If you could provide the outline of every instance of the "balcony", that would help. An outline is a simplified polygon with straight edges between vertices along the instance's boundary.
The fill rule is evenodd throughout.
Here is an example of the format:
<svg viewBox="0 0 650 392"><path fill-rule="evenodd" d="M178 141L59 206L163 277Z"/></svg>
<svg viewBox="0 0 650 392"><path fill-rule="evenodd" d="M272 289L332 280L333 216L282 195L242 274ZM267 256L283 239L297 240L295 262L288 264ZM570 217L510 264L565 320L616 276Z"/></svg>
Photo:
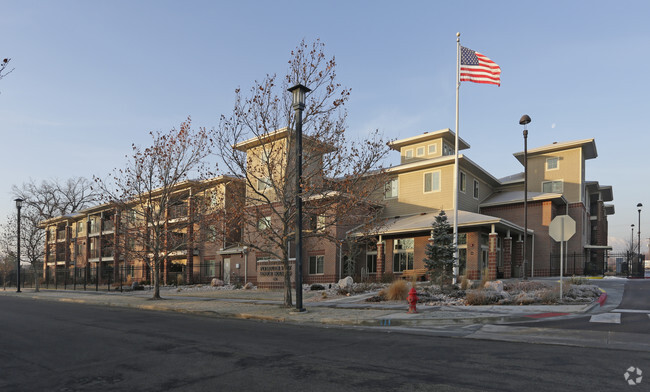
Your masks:
<svg viewBox="0 0 650 392"><path fill-rule="evenodd" d="M62 230L58 230L57 233L56 237L57 241L65 241L66 237L66 230L64 229Z"/></svg>
<svg viewBox="0 0 650 392"><path fill-rule="evenodd" d="M169 220L186 218L188 217L188 206L184 204L180 204L182 205L175 205L170 207L169 210Z"/></svg>
<svg viewBox="0 0 650 392"><path fill-rule="evenodd" d="M101 251L102 258L113 258L114 256L114 248L112 247L106 247Z"/></svg>
<svg viewBox="0 0 650 392"><path fill-rule="evenodd" d="M103 228L102 233L110 233L114 232L114 222L111 220L107 220L103 222Z"/></svg>
<svg viewBox="0 0 650 392"><path fill-rule="evenodd" d="M65 252L57 252L56 255L56 260L53 261L66 261Z"/></svg>

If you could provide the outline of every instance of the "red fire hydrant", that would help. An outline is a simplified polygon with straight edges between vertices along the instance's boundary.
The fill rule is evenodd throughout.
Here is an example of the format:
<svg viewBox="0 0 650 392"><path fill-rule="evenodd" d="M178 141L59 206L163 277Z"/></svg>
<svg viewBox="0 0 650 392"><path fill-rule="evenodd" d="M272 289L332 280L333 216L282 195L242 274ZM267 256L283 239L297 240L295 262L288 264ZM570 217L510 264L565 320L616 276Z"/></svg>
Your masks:
<svg viewBox="0 0 650 392"><path fill-rule="evenodd" d="M409 309L407 313L418 313L416 307L418 299L417 293L416 292L416 288L412 287L409 292L407 299L407 301L409 305Z"/></svg>

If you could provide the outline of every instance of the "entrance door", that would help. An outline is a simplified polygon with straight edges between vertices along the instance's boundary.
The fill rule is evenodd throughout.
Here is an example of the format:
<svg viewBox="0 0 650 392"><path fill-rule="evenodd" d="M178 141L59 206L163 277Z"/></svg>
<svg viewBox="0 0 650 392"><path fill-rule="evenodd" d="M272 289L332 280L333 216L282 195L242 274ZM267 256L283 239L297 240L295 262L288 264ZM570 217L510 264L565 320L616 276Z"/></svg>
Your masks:
<svg viewBox="0 0 650 392"><path fill-rule="evenodd" d="M230 284L230 258L225 258L224 261L224 283L226 284Z"/></svg>

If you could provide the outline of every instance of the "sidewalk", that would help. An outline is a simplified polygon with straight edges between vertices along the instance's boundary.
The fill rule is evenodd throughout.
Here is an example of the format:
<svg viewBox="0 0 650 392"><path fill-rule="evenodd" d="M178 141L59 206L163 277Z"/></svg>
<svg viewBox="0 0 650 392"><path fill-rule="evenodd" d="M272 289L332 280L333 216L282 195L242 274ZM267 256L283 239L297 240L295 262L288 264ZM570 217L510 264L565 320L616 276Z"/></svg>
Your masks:
<svg viewBox="0 0 650 392"><path fill-rule="evenodd" d="M151 291L117 292L107 292L46 290L36 293L31 289L24 289L22 293L11 291L0 291L0 295L7 295L33 299L80 303L99 306L108 306L147 310L176 312L226 318L252 319L273 322L283 322L299 324L350 325L365 326L407 326L415 327L480 324L501 324L576 315L600 311L602 305L597 302L585 305L471 306L428 306L418 305L416 314L408 314L406 301L402 304L370 303L364 301L370 294L342 297L316 302L303 302L307 312L300 312L282 307L282 302L277 300L241 298L217 298L199 293L184 294L166 290L160 292L164 299L158 301L150 300ZM617 306L621 302L625 280L604 280L593 282L607 291L608 299L604 306L603 311ZM241 291L243 297L246 292L250 298L252 291ZM253 297L263 296L263 292Z"/></svg>

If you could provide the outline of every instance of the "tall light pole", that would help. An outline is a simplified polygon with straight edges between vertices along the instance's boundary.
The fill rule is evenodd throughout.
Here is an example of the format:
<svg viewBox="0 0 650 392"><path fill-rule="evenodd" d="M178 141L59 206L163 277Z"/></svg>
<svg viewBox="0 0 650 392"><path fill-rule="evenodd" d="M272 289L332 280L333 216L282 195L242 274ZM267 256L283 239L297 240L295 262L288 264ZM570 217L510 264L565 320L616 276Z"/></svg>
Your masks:
<svg viewBox="0 0 650 392"><path fill-rule="evenodd" d="M305 107L305 94L312 90L300 84L297 84L287 90L293 94L292 105L295 112L295 160L296 172L295 176L296 184L296 227L295 231L296 241L295 285L296 289L296 310L300 312L304 312L302 300L302 113Z"/></svg>
<svg viewBox="0 0 650 392"><path fill-rule="evenodd" d="M633 255L635 247L634 244L634 224L631 224L631 242L630 253L627 259L628 269L628 278L630 275L630 269L631 259L633 259Z"/></svg>
<svg viewBox="0 0 650 392"><path fill-rule="evenodd" d="M24 200L20 198L15 199L17 211L17 251L16 255L17 273L17 292L19 293L21 292L20 285L21 279L20 275L21 269L20 261L21 257L21 251L20 247L21 243L21 212L22 204Z"/></svg>
<svg viewBox="0 0 650 392"><path fill-rule="evenodd" d="M639 211L639 224L636 228L636 233L639 237L638 236L639 240L638 242L639 248L638 254L639 256L639 260L641 260L641 207L643 207L643 204L640 203L636 205L636 207Z"/></svg>
<svg viewBox="0 0 650 392"><path fill-rule="evenodd" d="M519 124L524 126L523 134L524 142L524 225L523 248L523 269L522 274L524 279L527 279L526 271L527 259L527 135L528 137L527 124L531 123L531 118L526 114L521 117Z"/></svg>

